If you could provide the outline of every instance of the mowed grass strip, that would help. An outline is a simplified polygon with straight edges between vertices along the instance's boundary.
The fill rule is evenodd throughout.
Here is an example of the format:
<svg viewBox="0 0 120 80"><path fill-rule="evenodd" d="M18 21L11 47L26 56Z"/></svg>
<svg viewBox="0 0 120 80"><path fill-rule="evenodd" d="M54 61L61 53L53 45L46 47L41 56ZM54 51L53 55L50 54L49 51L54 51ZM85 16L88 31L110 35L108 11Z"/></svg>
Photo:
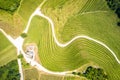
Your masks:
<svg viewBox="0 0 120 80"><path fill-rule="evenodd" d="M16 49L15 48L7 39L0 31L0 65L3 65L11 61L12 60L16 59L17 57Z"/></svg>

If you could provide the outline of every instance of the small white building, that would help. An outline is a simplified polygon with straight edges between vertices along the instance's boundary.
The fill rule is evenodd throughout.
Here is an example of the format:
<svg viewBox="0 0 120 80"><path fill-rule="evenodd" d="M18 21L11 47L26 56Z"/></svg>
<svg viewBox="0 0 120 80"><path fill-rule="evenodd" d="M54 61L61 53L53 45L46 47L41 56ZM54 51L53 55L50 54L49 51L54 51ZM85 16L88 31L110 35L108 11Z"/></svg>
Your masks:
<svg viewBox="0 0 120 80"><path fill-rule="evenodd" d="M27 46L26 51L27 52L25 52L27 57L33 59L34 55L34 46Z"/></svg>

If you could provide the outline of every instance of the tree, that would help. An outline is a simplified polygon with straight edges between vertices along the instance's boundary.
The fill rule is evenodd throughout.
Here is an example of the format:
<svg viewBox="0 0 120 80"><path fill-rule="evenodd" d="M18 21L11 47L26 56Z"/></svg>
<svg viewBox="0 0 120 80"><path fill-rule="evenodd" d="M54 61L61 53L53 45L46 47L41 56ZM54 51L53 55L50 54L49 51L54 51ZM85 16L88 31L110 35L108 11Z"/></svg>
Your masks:
<svg viewBox="0 0 120 80"><path fill-rule="evenodd" d="M17 60L14 60L10 62L5 65L4 64L1 68L0 66L0 80L20 80L20 74L19 73Z"/></svg>
<svg viewBox="0 0 120 80"><path fill-rule="evenodd" d="M120 22L117 22L117 25L120 26Z"/></svg>
<svg viewBox="0 0 120 80"><path fill-rule="evenodd" d="M78 74L76 72L72 72L73 76L74 75Z"/></svg>
<svg viewBox="0 0 120 80"><path fill-rule="evenodd" d="M79 72L76 74L80 76L82 74Z"/></svg>
<svg viewBox="0 0 120 80"><path fill-rule="evenodd" d="M118 8L117 8L115 12L120 19L120 7Z"/></svg>
<svg viewBox="0 0 120 80"><path fill-rule="evenodd" d="M103 69L99 68L95 68L91 66L87 67L86 71L81 75L87 78L87 79L94 80L104 80L108 79L108 76L104 73Z"/></svg>
<svg viewBox="0 0 120 80"><path fill-rule="evenodd" d="M21 37L26 38L27 36L27 34L26 33L23 33L22 32Z"/></svg>
<svg viewBox="0 0 120 80"><path fill-rule="evenodd" d="M20 54L19 53L18 58L23 58L23 56L24 55Z"/></svg>
<svg viewBox="0 0 120 80"><path fill-rule="evenodd" d="M0 9L4 10L10 13L11 14L13 14L18 8L20 4L21 0L0 0Z"/></svg>

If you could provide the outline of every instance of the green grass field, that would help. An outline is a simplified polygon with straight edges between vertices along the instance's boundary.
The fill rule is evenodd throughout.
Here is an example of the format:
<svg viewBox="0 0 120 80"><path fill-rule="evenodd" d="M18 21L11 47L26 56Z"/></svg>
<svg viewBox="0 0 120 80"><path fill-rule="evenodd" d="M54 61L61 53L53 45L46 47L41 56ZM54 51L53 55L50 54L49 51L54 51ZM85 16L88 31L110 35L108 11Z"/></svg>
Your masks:
<svg viewBox="0 0 120 80"><path fill-rule="evenodd" d="M109 7L108 9L107 6L105 2L105 0L73 0L75 1L71 0L63 0L65 1L59 0L59 4L58 1L54 0L51 1L51 0L48 1L46 1L46 2L42 9L42 12L53 20L55 27L57 36L59 40L59 41L64 42L62 39L61 41L62 37L61 39L62 34L60 34L63 30L63 29L70 18L80 14L82 13L96 11L109 11ZM52 5L54 4L55 6L55 4L57 5L54 9ZM62 6L62 8L60 8L57 6ZM73 26L71 27L75 27L77 26ZM64 5L63 3L64 1Z"/></svg>
<svg viewBox="0 0 120 80"><path fill-rule="evenodd" d="M16 59L17 57L16 49L7 39L0 31L0 66L4 65L12 60Z"/></svg>
<svg viewBox="0 0 120 80"><path fill-rule="evenodd" d="M116 26L116 21L118 21L117 17L108 9L106 4L104 0L81 0L79 3L79 0L74 0L76 1L71 0L67 1L67 0L56 2L58 1L53 0L53 2L49 1L46 1L45 5L43 6L42 11L49 17L53 20L55 26L55 30L57 37L60 42L64 43L70 40L74 37L78 35L84 34L101 41L105 43L107 45L115 52L118 57L120 59L119 50L120 43L119 38L120 30L118 26ZM67 71L77 69L88 63L92 62L104 69L104 70L107 74L109 78L109 80L116 80L120 79L120 69L119 71L120 66L115 59L111 53L104 47L92 41L90 41L86 39L78 39L73 42L68 46L64 48L57 46L52 36L51 29L51 27L46 20L40 17L36 16L35 16L32 21L28 32L28 36L25 41L24 45L28 43L36 43L38 47L40 60L42 65L48 69L54 71ZM68 79L67 78L64 80L72 80L72 78ZM74 78L74 80L79 80L79 78Z"/></svg>
<svg viewBox="0 0 120 80"><path fill-rule="evenodd" d="M47 0L43 6L41 10L44 14L52 19L55 26L55 32L58 40L62 43L64 43L70 40L74 37L78 35L82 35L82 34L86 35L103 42L114 51L116 55L119 59L120 61L120 49L119 51L120 43L120 28L116 24L118 20L116 15L111 11L109 9L106 4L105 0ZM104 47L92 41L85 39L78 39L73 42L68 46L63 48L59 47L55 42L52 35L51 28L51 27L47 20L44 19L38 16L35 16L32 20L28 33L28 37L25 40L24 46L29 43L36 43L39 51L38 52L39 57L42 65L49 70L54 71L69 71L83 67L84 70L84 65L88 65L87 64L100 67L106 72L108 76L108 80L120 80L120 66L115 59L111 53ZM30 16L43 0L32 0L26 1L28 0L22 0L20 4L19 9L12 15L8 13L3 10L0 10L0 28L1 28L14 37L20 35L22 31L25 27L27 23ZM0 31L0 66L1 66L17 58L16 49L6 38ZM76 76L60 76L47 74L39 72L35 69L26 69L30 67L25 67L24 75L26 80L32 79L45 80L85 80L87 79Z"/></svg>
<svg viewBox="0 0 120 80"><path fill-rule="evenodd" d="M77 35L82 34L84 34L96 39L101 41L105 43L107 45L115 52L119 59L120 59L119 49L120 43L120 39L119 41L120 37L119 35L120 33L120 29L116 24L117 20L114 14L113 13L108 11L109 12L104 12L96 13L88 14L80 15L80 14L69 19L67 23L65 25L61 33L61 36L62 40L66 42L66 41L70 41L69 40ZM103 17L105 18L100 18Z"/></svg>
<svg viewBox="0 0 120 80"><path fill-rule="evenodd" d="M31 23L30 30L29 28L28 36L25 43L35 43L37 44L39 49L39 53L40 61L41 61L43 66L50 70L57 71L64 71L76 69L87 63L92 62L96 63L105 70L105 71L108 75L110 80L115 79L119 79L119 68L120 66L116 61L109 51L102 46L92 41L91 41L84 39L79 39L70 44L68 47L62 48L58 47L54 41L52 36L51 33L51 28L48 24L46 20L42 19L37 16L35 17L34 17ZM42 24L37 24L37 23L41 23ZM117 67L114 67L115 66Z"/></svg>

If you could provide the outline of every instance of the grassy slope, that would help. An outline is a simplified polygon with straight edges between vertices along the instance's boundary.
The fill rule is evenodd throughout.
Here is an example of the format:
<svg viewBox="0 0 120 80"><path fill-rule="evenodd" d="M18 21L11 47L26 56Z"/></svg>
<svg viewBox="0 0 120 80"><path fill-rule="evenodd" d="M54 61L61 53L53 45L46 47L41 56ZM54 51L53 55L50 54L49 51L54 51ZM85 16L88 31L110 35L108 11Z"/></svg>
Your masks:
<svg viewBox="0 0 120 80"><path fill-rule="evenodd" d="M1 32L0 33L0 65L3 65L11 61L12 60L17 58L16 51L15 47L12 45L11 44Z"/></svg>
<svg viewBox="0 0 120 80"><path fill-rule="evenodd" d="M99 40L103 42L107 45L115 52L119 59L120 59L119 49L120 43L120 36L117 34L120 34L120 29L117 25L116 27L116 21L117 23L116 17L110 12L102 12L98 13L95 13L80 15L75 16L69 19L67 23L66 23L62 32L61 33L63 41L69 41L69 40L77 35L84 34ZM102 17L104 18L101 18Z"/></svg>
<svg viewBox="0 0 120 80"><path fill-rule="evenodd" d="M46 22L43 18L41 21L41 18L36 17L34 18L33 19L33 20L31 24L30 29L28 33L28 38L26 38L26 42L28 43L33 42L37 43L39 49L39 53L40 59L43 65L49 69L56 71L70 70L70 68L73 69L77 68L78 66L82 65L88 61L84 60L83 60L82 56L79 60L78 58L82 55L76 56L74 55L76 54L80 51L78 50L77 50L79 46L76 47L77 44L76 44L73 46L68 47L64 48L61 48L59 47L55 44L53 39L51 35L51 27L49 27L47 21ZM72 64L68 64L71 62L72 62ZM42 24L37 24L40 23ZM46 49L48 50L43 50ZM74 53L73 51L74 49ZM54 62L54 66L53 64ZM42 53L44 54L41 54ZM50 66L47 66L48 65Z"/></svg>
<svg viewBox="0 0 120 80"><path fill-rule="evenodd" d="M28 37L26 38L26 42L24 43L37 43L39 50L39 56L42 63L42 65L51 70L56 71L61 71L72 70L78 68L84 64L85 64L92 61L92 62L96 63L104 69L107 73L110 79L110 80L115 79L119 79L120 77L118 76L119 74L119 68L120 66L116 61L109 51L107 50L102 46L91 41L84 39L79 39L75 41L67 47L63 48L58 47L55 43L52 37L51 32L51 28L45 20L38 17L34 17L31 23L30 29L28 33ZM37 24L40 23L42 24ZM114 67L115 66L117 67Z"/></svg>
<svg viewBox="0 0 120 80"><path fill-rule="evenodd" d="M44 13L45 14L51 18L52 18L53 22L54 22L55 26L56 33L59 40L59 41L64 42L69 41L69 40L77 35L83 34L88 35L92 37L102 41L106 44L115 52L119 59L120 59L119 49L120 43L119 38L120 40L120 36L117 34L120 34L120 30L119 27L116 26L116 21L118 21L118 20L115 15L115 14L110 11L107 6L104 0L100 1L102 0L81 0L81 2L76 2L79 0L75 0L74 2L71 0L69 1L65 0L67 1L66 3L62 5L62 8L58 8L58 7L53 8L53 6L47 6L47 4L51 4L53 3L48 2L43 6L42 10ZM85 13L85 12L93 12L93 13ZM58 4L56 5L60 6L59 4L55 3L54 4ZM100 12L95 12L96 11L102 11ZM108 12L103 12L106 11Z"/></svg>
<svg viewBox="0 0 120 80"><path fill-rule="evenodd" d="M50 1L46 1L45 5L42 7L42 12L46 15L50 17L53 21L55 26L57 36L60 41L65 42L61 40L61 36L60 32L61 33L63 29L65 24L66 24L68 19L73 16L78 15L76 14L92 11L102 11L100 10L105 11L109 9L105 6L108 6L106 5L104 0L100 1L102 0L96 0L98 1L94 0L65 0L64 3L65 4L60 4L55 1L57 0L48 0ZM51 5L55 4L58 6L54 6L54 7ZM62 3L62 0L59 1Z"/></svg>
<svg viewBox="0 0 120 80"><path fill-rule="evenodd" d="M107 73L109 77L109 80L115 80L120 79L119 74L119 65L115 60L111 53L103 47L102 46L90 41L83 39L81 39L77 40L67 47L65 48L61 48L56 45L51 35L51 28L49 27L48 26L47 22L43 20L36 17L35 17L32 22L31 25L28 35L29 35L27 39L26 38L26 43L34 42L38 44L39 50L40 59L43 65L44 66L49 69L51 70L58 71L63 71L75 69L81 66L89 61L92 61L96 63L104 69ZM77 0L73 1L71 0L67 2L63 2L62 4L62 8L54 1L52 1L58 5L59 6L50 6L54 3L46 2L42 10L47 16L51 17L55 24L55 28L57 36L60 39L58 40L64 42L68 41L75 36L83 33L92 37L100 40L106 43L111 48L115 51L115 52L120 51L116 49L120 46L119 45L115 45L119 43L119 36L115 35L120 33L117 26L113 26L115 25L115 21L116 19L114 14L110 12L106 13L102 12L101 13L87 14L81 15L81 13L89 11L101 11L99 10L105 11L109 11L106 6L104 2L101 3L102 4L104 3L104 5L100 7L98 4L101 1L99 0L97 2L94 0L91 1L89 0L80 1L83 3L78 3ZM116 43L113 45L114 40L115 40ZM108 21L112 24L110 24L106 21ZM107 20L103 20L106 18L107 18ZM88 4L89 4L89 6L85 5ZM71 5L70 2L71 1L72 1ZM97 4L97 8L95 7ZM74 9L72 9L73 7L74 5ZM117 47L115 50L115 46ZM114 38L114 39L113 41L112 38ZM97 27L98 25L99 27L99 28ZM111 26L111 28L108 27ZM95 31L92 30L95 29ZM100 18L103 17L105 18ZM42 24L37 24L40 23ZM108 25L110 26L105 26ZM100 35L95 35L98 34ZM77 4L77 8L76 6ZM111 19L112 17L112 21ZM108 28L108 32L107 30ZM114 35L113 33L114 31Z"/></svg>

